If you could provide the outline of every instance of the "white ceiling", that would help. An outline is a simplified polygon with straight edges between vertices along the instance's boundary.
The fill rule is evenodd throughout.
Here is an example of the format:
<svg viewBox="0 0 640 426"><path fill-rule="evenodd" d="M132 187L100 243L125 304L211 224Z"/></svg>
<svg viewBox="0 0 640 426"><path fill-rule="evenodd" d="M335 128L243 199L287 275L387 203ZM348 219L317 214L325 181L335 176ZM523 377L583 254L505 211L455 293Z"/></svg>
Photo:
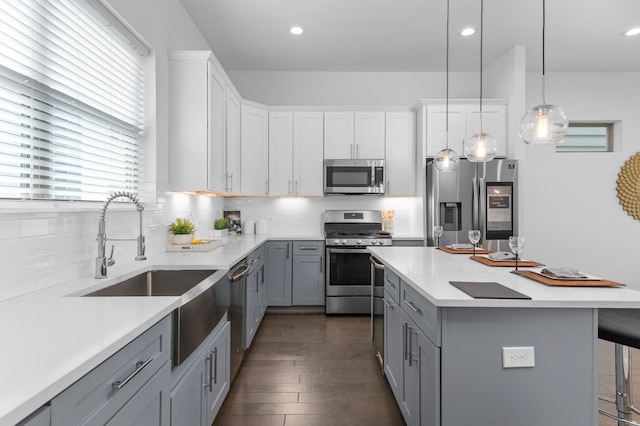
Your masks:
<svg viewBox="0 0 640 426"><path fill-rule="evenodd" d="M440 71L445 69L446 0L181 0L226 70L314 71ZM640 26L640 0L546 0L546 71L640 71L640 36L623 37L622 33L630 28ZM527 70L539 72L542 68L542 0L484 0L484 65L489 64L514 45L525 45L527 54ZM474 71L479 69L480 34L463 39L458 33L463 27L472 26L478 28L480 23L480 0L450 0L450 71ZM305 32L300 36L290 35L289 28L294 25L302 26Z"/></svg>

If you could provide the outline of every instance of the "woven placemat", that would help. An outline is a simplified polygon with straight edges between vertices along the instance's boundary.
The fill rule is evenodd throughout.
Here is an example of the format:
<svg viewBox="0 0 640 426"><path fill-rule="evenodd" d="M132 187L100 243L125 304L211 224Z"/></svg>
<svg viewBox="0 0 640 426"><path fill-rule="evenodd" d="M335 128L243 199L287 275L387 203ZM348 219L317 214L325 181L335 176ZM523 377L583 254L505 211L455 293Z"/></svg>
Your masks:
<svg viewBox="0 0 640 426"><path fill-rule="evenodd" d="M471 256L471 259L475 260L488 266L497 267L515 267L515 260L511 260L497 261L491 259L483 256ZM518 260L518 267L532 267L545 266L538 262L531 260Z"/></svg>
<svg viewBox="0 0 640 426"><path fill-rule="evenodd" d="M625 286L624 284L604 279L582 279L574 280L554 279L546 277L536 272L528 270L513 271L513 273L526 277L549 286L583 287L621 287Z"/></svg>
<svg viewBox="0 0 640 426"><path fill-rule="evenodd" d="M473 249L453 249L449 247L445 246L440 246L436 248L451 254L472 254L474 253ZM483 249L476 249L474 254L487 254L491 253L490 251Z"/></svg>

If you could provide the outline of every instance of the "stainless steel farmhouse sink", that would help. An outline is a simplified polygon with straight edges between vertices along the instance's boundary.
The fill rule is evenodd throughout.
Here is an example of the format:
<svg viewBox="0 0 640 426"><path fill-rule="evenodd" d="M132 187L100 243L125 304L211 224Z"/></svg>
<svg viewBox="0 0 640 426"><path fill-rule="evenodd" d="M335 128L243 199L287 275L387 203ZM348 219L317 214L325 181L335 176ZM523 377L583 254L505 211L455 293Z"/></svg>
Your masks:
<svg viewBox="0 0 640 426"><path fill-rule="evenodd" d="M109 296L181 296L216 272L215 270L151 270L139 274L108 287L83 295L86 297Z"/></svg>
<svg viewBox="0 0 640 426"><path fill-rule="evenodd" d="M135 297L178 296L182 297L182 303L173 313L173 328L172 332L173 356L173 364L176 366L182 363L200 344L211 332L228 311L230 303L230 285L226 270L166 270L154 269L129 277L110 286L83 295L83 297Z"/></svg>

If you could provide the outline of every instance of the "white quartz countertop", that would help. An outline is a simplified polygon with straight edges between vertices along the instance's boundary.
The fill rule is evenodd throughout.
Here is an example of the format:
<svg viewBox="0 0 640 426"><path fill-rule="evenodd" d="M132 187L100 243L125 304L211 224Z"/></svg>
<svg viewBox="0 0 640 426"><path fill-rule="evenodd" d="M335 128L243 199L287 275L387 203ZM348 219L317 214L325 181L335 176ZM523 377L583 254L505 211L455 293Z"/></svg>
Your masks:
<svg viewBox="0 0 640 426"><path fill-rule="evenodd" d="M183 303L180 297L84 297L79 296L113 284L124 278L152 269L228 269L267 240L325 240L322 235L296 236L246 235L237 237L229 237L224 245L208 252L163 252L142 262L133 262L110 268L106 279L97 280L90 276L55 286L30 294L0 302L0 339L2 346L0 353L0 426L14 425L46 403Z"/></svg>
<svg viewBox="0 0 640 426"><path fill-rule="evenodd" d="M512 267L491 267L470 259L468 254L452 254L430 247L368 247L371 253L433 304L442 307L514 307L537 308L640 308L640 292L629 288L581 287L564 287L548 286L530 279L510 273ZM531 300L515 299L475 299L450 284L449 281L471 281L496 282L531 297ZM580 271L588 274L590 271Z"/></svg>

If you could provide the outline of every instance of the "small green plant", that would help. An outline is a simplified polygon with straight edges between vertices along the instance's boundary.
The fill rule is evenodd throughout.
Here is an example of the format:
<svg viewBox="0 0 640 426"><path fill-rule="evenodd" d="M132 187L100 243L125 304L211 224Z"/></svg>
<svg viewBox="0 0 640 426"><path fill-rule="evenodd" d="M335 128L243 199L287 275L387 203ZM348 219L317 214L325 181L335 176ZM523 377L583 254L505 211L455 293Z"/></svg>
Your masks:
<svg viewBox="0 0 640 426"><path fill-rule="evenodd" d="M195 226L190 220L181 218L177 218L170 226L170 232L175 235L179 235L190 234L194 232Z"/></svg>
<svg viewBox="0 0 640 426"><path fill-rule="evenodd" d="M217 230L220 230L227 229L229 225L229 220L226 218L219 218L221 219L217 219L214 224L214 228Z"/></svg>

